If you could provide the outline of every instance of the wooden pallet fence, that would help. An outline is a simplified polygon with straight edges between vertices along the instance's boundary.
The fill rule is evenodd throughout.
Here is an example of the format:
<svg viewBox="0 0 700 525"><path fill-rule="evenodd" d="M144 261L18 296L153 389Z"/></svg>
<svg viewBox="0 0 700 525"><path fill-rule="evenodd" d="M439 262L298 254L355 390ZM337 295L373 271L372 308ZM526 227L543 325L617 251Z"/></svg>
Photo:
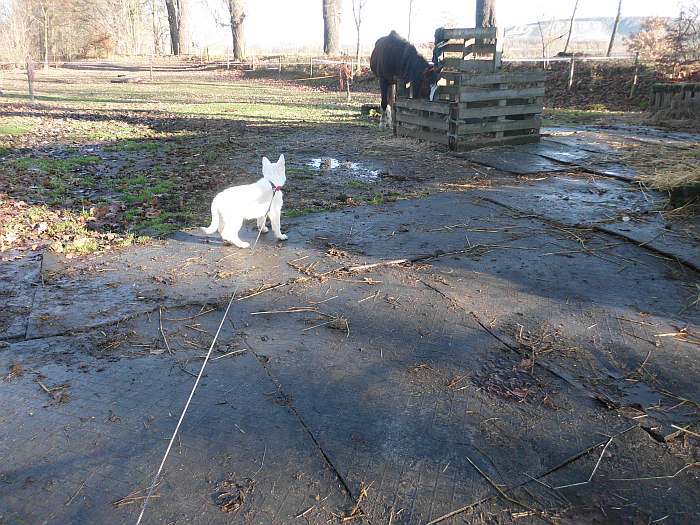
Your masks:
<svg viewBox="0 0 700 525"><path fill-rule="evenodd" d="M487 146L538 142L541 123L545 77L543 71L523 73L494 73L466 76L453 88L454 100L433 101L409 99L398 99L396 105L396 134L448 145L452 149L464 150Z"/></svg>
<svg viewBox="0 0 700 525"><path fill-rule="evenodd" d="M700 83L694 82L681 82L677 83L658 83L653 85L652 90L653 97L652 104L655 110L685 110L694 113L700 113Z"/></svg>

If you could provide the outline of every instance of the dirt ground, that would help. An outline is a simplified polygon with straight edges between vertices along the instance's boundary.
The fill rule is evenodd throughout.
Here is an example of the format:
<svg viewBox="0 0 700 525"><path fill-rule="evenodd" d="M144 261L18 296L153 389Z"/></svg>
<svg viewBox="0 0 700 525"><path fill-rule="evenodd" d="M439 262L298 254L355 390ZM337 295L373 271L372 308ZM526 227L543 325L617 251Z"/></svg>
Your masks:
<svg viewBox="0 0 700 525"><path fill-rule="evenodd" d="M691 206L669 209L667 195L647 189L639 177L697 155L700 135L642 127L636 117L604 115L581 123L552 112L540 144L454 154L431 145L394 137L359 112L361 104L378 101L374 93L340 94L294 80L164 66L150 73L102 63L39 74L36 105L26 103L22 74L3 71L0 90L0 523L133 523L236 283L240 288L145 516L145 523L692 523L700 521L700 417L700 301L698 217ZM283 226L290 239L281 244L264 234L254 255L225 245L195 228L207 224L209 201L219 189L258 178L261 158L282 154L288 159ZM143 82L111 83L121 73ZM253 240L256 233L247 225L241 237Z"/></svg>

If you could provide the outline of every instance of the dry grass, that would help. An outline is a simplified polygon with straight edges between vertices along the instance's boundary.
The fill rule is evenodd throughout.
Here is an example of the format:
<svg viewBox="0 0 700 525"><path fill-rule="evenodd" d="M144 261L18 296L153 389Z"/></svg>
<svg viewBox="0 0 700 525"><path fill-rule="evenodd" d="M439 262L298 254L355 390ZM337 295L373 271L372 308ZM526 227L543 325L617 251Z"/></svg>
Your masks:
<svg viewBox="0 0 700 525"><path fill-rule="evenodd" d="M676 151L674 155L663 156L647 159L646 169L644 169L641 178L642 181L647 187L663 191L668 191L685 186L689 186L700 184L700 150L696 149L690 150L684 150Z"/></svg>

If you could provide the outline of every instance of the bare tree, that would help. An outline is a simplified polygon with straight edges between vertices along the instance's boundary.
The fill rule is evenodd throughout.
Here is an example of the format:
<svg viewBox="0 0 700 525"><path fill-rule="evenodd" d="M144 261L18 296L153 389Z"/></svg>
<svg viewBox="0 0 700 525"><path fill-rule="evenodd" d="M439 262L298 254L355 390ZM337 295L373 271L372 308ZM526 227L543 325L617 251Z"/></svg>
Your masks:
<svg viewBox="0 0 700 525"><path fill-rule="evenodd" d="M575 20L575 17L579 2L579 0L575 0L575 4L573 10L570 21L569 29L566 42L564 48L563 53L565 54L567 53L572 33L574 20Z"/></svg>
<svg viewBox="0 0 700 525"><path fill-rule="evenodd" d="M333 55L338 54L340 46L340 33L341 9L340 0L322 0L322 4L324 24L324 53L327 55Z"/></svg>
<svg viewBox="0 0 700 525"><path fill-rule="evenodd" d="M165 0L170 31L172 55L179 55L187 52L188 47L187 42L188 38L187 31L187 0Z"/></svg>
<svg viewBox="0 0 700 525"><path fill-rule="evenodd" d="M245 48L244 22L246 15L244 8L244 0L227 0L230 17L230 24L232 36L232 40L234 59L238 61L244 60L246 55Z"/></svg>
<svg viewBox="0 0 700 525"><path fill-rule="evenodd" d="M414 0L408 0L408 8L409 6L408 13L408 24L407 39L410 43L411 37L412 24L413 14L413 8Z"/></svg>
<svg viewBox="0 0 700 525"><path fill-rule="evenodd" d="M360 70L360 53L361 35L362 15L362 11L366 4L368 0L352 0L352 4L353 16L356 28L356 32L357 36L356 41L356 70L359 74Z"/></svg>
<svg viewBox="0 0 700 525"><path fill-rule="evenodd" d="M618 0L618 8L616 17L614 21L613 27L609 44L606 55L606 58L610 56L612 51L618 27L621 14L622 0Z"/></svg>

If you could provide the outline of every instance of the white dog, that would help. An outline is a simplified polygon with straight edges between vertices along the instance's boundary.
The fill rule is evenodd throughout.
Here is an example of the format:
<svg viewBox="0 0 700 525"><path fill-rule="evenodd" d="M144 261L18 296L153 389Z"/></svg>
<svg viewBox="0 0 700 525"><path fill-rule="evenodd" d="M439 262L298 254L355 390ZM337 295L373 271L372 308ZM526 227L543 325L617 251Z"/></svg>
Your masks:
<svg viewBox="0 0 700 525"><path fill-rule="evenodd" d="M265 224L268 207L271 226L277 240L286 240L288 236L281 233L280 226L281 211L283 203L283 197L281 189L286 181L284 155L281 155L276 163L271 163L267 157L262 159L263 178L252 184L230 187L217 194L213 200L211 207L212 220L210 227L201 229L207 234L211 234L218 230L223 240L241 248L248 248L250 243L242 241L237 234L245 220L257 219L258 228L265 234L268 230Z"/></svg>

